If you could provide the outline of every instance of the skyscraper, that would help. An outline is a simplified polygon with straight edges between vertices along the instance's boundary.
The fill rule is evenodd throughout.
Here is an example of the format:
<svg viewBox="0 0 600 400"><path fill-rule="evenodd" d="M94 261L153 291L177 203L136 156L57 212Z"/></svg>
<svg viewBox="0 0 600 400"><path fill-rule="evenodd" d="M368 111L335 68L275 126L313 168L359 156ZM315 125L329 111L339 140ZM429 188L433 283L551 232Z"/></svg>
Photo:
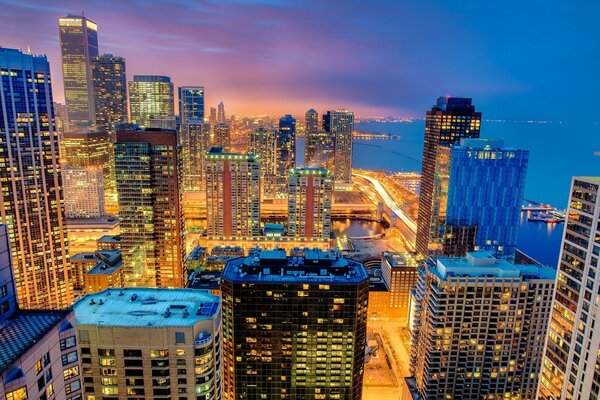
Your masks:
<svg viewBox="0 0 600 400"><path fill-rule="evenodd" d="M179 110L181 119L181 123L184 123L191 119L203 121L205 116L204 101L205 94L204 87L198 86L185 86L178 88L179 102Z"/></svg>
<svg viewBox="0 0 600 400"><path fill-rule="evenodd" d="M331 211L333 192L332 174L329 170L314 168L298 168L290 170L288 181L288 235L297 237L314 238L329 240L331 232Z"/></svg>
<svg viewBox="0 0 600 400"><path fill-rule="evenodd" d="M226 123L226 118L224 106L224 104L222 101L218 103L217 118L216 122L219 123Z"/></svg>
<svg viewBox="0 0 600 400"><path fill-rule="evenodd" d="M221 147L226 152L230 151L231 142L230 135L230 128L228 124L224 123L218 123L213 126L212 131L212 138L211 145L215 147Z"/></svg>
<svg viewBox="0 0 600 400"><path fill-rule="evenodd" d="M121 57L117 57L110 54L105 54L99 57L93 57L92 62L93 80L95 111L96 125L98 130L114 131L114 124L128 121L127 108L127 85L126 76L125 59Z"/></svg>
<svg viewBox="0 0 600 400"><path fill-rule="evenodd" d="M222 275L224 387L224 399L332 399L361 400L366 338L366 326L369 279L366 269L361 263L343 258L335 251L306 250L303 255L287 257L284 250L272 250L229 261Z"/></svg>
<svg viewBox="0 0 600 400"><path fill-rule="evenodd" d="M464 256L464 247L460 250L450 245L460 235L455 233L462 227L468 231L468 227L476 227L474 241L467 246L479 251L485 251L497 256L514 258L516 250L521 208L523 200L529 152L504 146L503 140L495 139L461 139L460 145L453 147L451 151L444 240L444 255Z"/></svg>
<svg viewBox="0 0 600 400"><path fill-rule="evenodd" d="M287 191L287 181L289 170L295 167L296 139L296 120L290 115L285 115L279 119L279 128L277 133L276 146L276 166L275 170L277 181L276 194L278 197L285 198Z"/></svg>
<svg viewBox="0 0 600 400"><path fill-rule="evenodd" d="M411 348L411 371L414 379L408 380L417 396L412 397L431 400L460 399L535 399L546 331L548 327L554 284L555 271L545 266L512 264L503 259L497 259L484 252L470 252L466 257L432 258L418 270L419 278L413 295L414 305Z"/></svg>
<svg viewBox="0 0 600 400"><path fill-rule="evenodd" d="M222 148L217 147L210 150L206 157L206 198L207 206L208 236L231 237L247 237L260 235L260 165L258 157L252 154L225 153Z"/></svg>
<svg viewBox="0 0 600 400"><path fill-rule="evenodd" d="M159 117L167 115L174 115L174 100L173 85L169 77L165 76L145 75L134 75L134 80L129 82L129 102L131 123L137 124L141 127L148 127L149 123L150 117Z"/></svg>
<svg viewBox="0 0 600 400"><path fill-rule="evenodd" d="M94 102L94 91L92 65L92 59L98 56L98 48L97 25L86 17L69 15L70 16L58 18L59 34L61 49L64 87L67 112L67 125L69 131L93 129L96 123L96 110Z"/></svg>
<svg viewBox="0 0 600 400"><path fill-rule="evenodd" d="M217 111L215 107L211 107L210 109L209 122L211 125L211 126L217 123Z"/></svg>
<svg viewBox="0 0 600 400"><path fill-rule="evenodd" d="M182 148L183 174L183 182L184 190L189 191L200 191L205 189L205 180L204 176L205 166L205 157L210 148L210 124L205 123L201 120L187 119L189 120L181 125L180 138Z"/></svg>
<svg viewBox="0 0 600 400"><path fill-rule="evenodd" d="M321 130L318 130L314 132L307 132L305 139L305 159L304 164L306 167L325 168L334 171L335 147L335 134Z"/></svg>
<svg viewBox="0 0 600 400"><path fill-rule="evenodd" d="M176 132L163 130L143 131L117 131L117 141L115 145L115 161L116 177L119 205L119 214L122 243L124 271L127 285L158 287L182 287L185 279L184 272L185 249L184 242L184 220L182 207L181 166Z"/></svg>
<svg viewBox="0 0 600 400"><path fill-rule="evenodd" d="M439 97L435 106L426 114L421 183L416 241L417 252L426 257L429 253L440 254L443 247L443 226L445 219L445 209L440 204L444 205L445 201L440 201L440 196L447 196L447 191L449 160L449 147L459 144L461 138L479 138L481 113L476 111L470 98L446 97Z"/></svg>
<svg viewBox="0 0 600 400"><path fill-rule="evenodd" d="M104 194L104 186L102 170L98 168L72 168L66 167L62 169L63 180L65 196L65 214L67 218L99 218L105 215Z"/></svg>
<svg viewBox="0 0 600 400"><path fill-rule="evenodd" d="M334 135L335 140L334 167L333 176L336 187L346 187L352 184L352 163L354 118L354 114L347 110L338 110L334 111L329 111L323 115L323 130Z"/></svg>
<svg viewBox="0 0 600 400"><path fill-rule="evenodd" d="M258 156L260 160L262 199L274 199L276 196L276 176L275 172L276 144L276 132L272 129L267 129L263 127L259 127L251 132L250 143L250 153Z"/></svg>
<svg viewBox="0 0 600 400"><path fill-rule="evenodd" d="M0 151L5 159L0 168L0 184L3 207L1 221L9 226L16 285L20 306L27 309L44 308L65 308L72 303L72 286L69 280L67 236L63 203L62 179L58 159L57 133L54 127L52 94L49 64L45 56L33 56L14 49L0 48Z"/></svg>
<svg viewBox="0 0 600 400"><path fill-rule="evenodd" d="M600 177L573 177L569 202L568 215L564 231L550 323L540 379L539 400L596 399L600 398L600 355L599 351L600 335L598 328L598 289L600 285L600 276L598 270L600 227Z"/></svg>
<svg viewBox="0 0 600 400"><path fill-rule="evenodd" d="M305 131L306 135L317 132L321 130L319 124L319 116L317 111L313 109L309 109L305 114Z"/></svg>

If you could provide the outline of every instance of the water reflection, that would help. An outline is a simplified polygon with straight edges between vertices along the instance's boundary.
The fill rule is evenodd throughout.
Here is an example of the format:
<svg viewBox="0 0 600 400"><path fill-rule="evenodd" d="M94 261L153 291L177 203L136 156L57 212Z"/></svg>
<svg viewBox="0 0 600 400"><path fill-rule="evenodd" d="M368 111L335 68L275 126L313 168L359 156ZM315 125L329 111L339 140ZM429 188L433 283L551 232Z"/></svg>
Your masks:
<svg viewBox="0 0 600 400"><path fill-rule="evenodd" d="M369 236L379 234L384 232L384 228L381 223L374 221L347 219L335 220L333 222L332 230L338 235L343 235L351 237Z"/></svg>

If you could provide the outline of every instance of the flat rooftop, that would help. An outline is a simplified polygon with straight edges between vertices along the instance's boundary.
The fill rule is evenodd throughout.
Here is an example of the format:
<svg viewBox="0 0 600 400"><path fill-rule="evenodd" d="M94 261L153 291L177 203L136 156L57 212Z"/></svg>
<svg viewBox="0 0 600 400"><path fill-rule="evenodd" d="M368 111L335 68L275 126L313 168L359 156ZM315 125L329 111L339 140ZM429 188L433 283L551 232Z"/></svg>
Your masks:
<svg viewBox="0 0 600 400"><path fill-rule="evenodd" d="M0 323L0 374L6 370L18 359L28 351L37 343L61 321L68 315L70 311L19 311L12 317Z"/></svg>
<svg viewBox="0 0 600 400"><path fill-rule="evenodd" d="M219 312L220 298L206 291L191 289L141 288L125 288L123 289L109 289L96 293L87 295L75 303L73 307L77 325L94 325L124 327L158 327L191 326L201 320L211 319Z"/></svg>
<svg viewBox="0 0 600 400"><path fill-rule="evenodd" d="M97 243L120 243L121 241L121 236L119 235L104 235L97 239Z"/></svg>
<svg viewBox="0 0 600 400"><path fill-rule="evenodd" d="M108 215L98 218L69 218L66 220L67 228L88 229L98 229L99 227L106 228L112 228L116 227L119 223L118 217L110 215Z"/></svg>
<svg viewBox="0 0 600 400"><path fill-rule="evenodd" d="M122 255L121 250L100 250L95 252L87 252L79 253L71 257L71 261L80 261L88 264L95 264L93 268L85 274L97 274L108 275L114 273L122 264Z"/></svg>
<svg viewBox="0 0 600 400"><path fill-rule="evenodd" d="M419 264L415 257L411 253L397 252L383 252L382 256L389 264L392 268L397 267L417 267Z"/></svg>

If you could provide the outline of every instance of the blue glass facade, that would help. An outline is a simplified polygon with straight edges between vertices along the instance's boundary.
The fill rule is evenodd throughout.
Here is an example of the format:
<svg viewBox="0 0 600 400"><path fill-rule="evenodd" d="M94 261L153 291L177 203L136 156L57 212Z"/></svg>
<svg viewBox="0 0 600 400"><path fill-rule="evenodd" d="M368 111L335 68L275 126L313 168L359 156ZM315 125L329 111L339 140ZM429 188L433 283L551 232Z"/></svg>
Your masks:
<svg viewBox="0 0 600 400"><path fill-rule="evenodd" d="M195 86L191 87L179 87L178 91L179 101L179 110L181 118L181 122L184 123L191 119L203 121L205 116L205 111L204 98L205 94L204 87Z"/></svg>
<svg viewBox="0 0 600 400"><path fill-rule="evenodd" d="M454 147L451 152L446 220L447 226L477 226L474 245L476 250L487 251L499 257L514 257L516 249L521 207L523 199L529 151L505 147L502 140L470 139L463 139L460 146Z"/></svg>

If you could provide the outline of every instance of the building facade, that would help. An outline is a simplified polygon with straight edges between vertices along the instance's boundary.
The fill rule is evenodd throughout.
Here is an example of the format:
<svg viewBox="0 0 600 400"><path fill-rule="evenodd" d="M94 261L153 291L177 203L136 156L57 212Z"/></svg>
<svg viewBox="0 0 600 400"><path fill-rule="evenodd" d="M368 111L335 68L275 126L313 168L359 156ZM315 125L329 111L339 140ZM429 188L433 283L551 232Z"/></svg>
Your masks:
<svg viewBox="0 0 600 400"><path fill-rule="evenodd" d="M114 131L114 124L128 122L127 105L127 85L125 59L111 54L106 54L92 58L92 68L95 110L96 129L102 131Z"/></svg>
<svg viewBox="0 0 600 400"><path fill-rule="evenodd" d="M545 338L551 310L555 271L547 267L535 265L514 265L503 259L497 259L485 252L470 252L466 257L432 258L419 271L418 282L413 294L414 308L413 312L410 369L414 379L414 398L431 400L462 399L512 399L535 400Z"/></svg>
<svg viewBox="0 0 600 400"><path fill-rule="evenodd" d="M58 309L67 307L72 301L72 288L68 273L68 249L64 210L62 180L58 156L57 133L54 126L50 68L45 56L33 56L14 49L0 48L0 151L5 159L0 169L0 182L2 209L1 222L7 224L11 233L11 247L14 263L16 287L21 308L44 309Z"/></svg>
<svg viewBox="0 0 600 400"><path fill-rule="evenodd" d="M309 168L295 168L290 170L288 177L288 235L296 237L315 238L320 238L324 240L329 240L331 235L331 209L333 198L333 183L331 171L325 169Z"/></svg>
<svg viewBox="0 0 600 400"><path fill-rule="evenodd" d="M320 131L321 129L319 122L319 115L317 111L313 109L309 109L305 114L305 134L307 135L310 133L312 133Z"/></svg>
<svg viewBox="0 0 600 400"><path fill-rule="evenodd" d="M117 141L115 145L115 160L116 178L119 203L119 214L125 276L128 285L154 287L182 287L185 279L185 236L182 200L180 152L175 131L157 130L149 131L117 131Z"/></svg>
<svg viewBox="0 0 600 400"><path fill-rule="evenodd" d="M129 95L130 118L132 123L137 124L141 127L149 127L150 117L159 117L167 115L174 115L174 90L170 77L153 75L134 75L134 80L128 83Z"/></svg>
<svg viewBox="0 0 600 400"><path fill-rule="evenodd" d="M178 88L179 106L179 111L181 119L181 123L186 123L189 119L195 120L204 121L205 115L205 89L201 86L186 86Z"/></svg>
<svg viewBox="0 0 600 400"><path fill-rule="evenodd" d="M220 102L219 103L217 109L217 117L216 122L219 123L223 123L223 124L227 122L226 120L226 116L224 107L224 103L222 101Z"/></svg>
<svg viewBox="0 0 600 400"><path fill-rule="evenodd" d="M277 133L271 129L267 129L263 127L259 127L251 132L250 141L250 153L258 156L260 161L261 179L261 193L262 199L272 199L276 198L276 183L277 183L275 167L276 163L276 143Z"/></svg>
<svg viewBox="0 0 600 400"><path fill-rule="evenodd" d="M307 132L305 142L305 160L304 164L306 167L319 168L326 168L333 172L334 171L335 153L335 135L329 132L319 130L314 132Z"/></svg>
<svg viewBox="0 0 600 400"><path fill-rule="evenodd" d="M65 198L65 214L67 218L100 218L105 215L104 196L104 184L102 171L100 169L70 168L62 168L64 192L69 194Z"/></svg>
<svg viewBox="0 0 600 400"><path fill-rule="evenodd" d="M439 196L447 196L447 180L449 164L449 147L459 144L461 138L479 138L481 118L481 113L476 111L470 98L446 97L440 97L430 111L426 113L423 156L416 243L417 251L423 256L427 256L431 253L440 254L443 247L443 234L440 227L445 219L445 209L440 209L440 204L444 205L445 201Z"/></svg>
<svg viewBox="0 0 600 400"><path fill-rule="evenodd" d="M229 124L225 123L216 123L212 128L211 142L211 146L216 147L221 147L226 152L230 151L231 147L230 128Z"/></svg>
<svg viewBox="0 0 600 400"><path fill-rule="evenodd" d="M572 183L567 217L560 256L551 319L540 379L539 396L540 400L585 399L594 400L600 398L600 332L596 326L597 321L599 277L598 269L600 226L600 177L574 177Z"/></svg>
<svg viewBox="0 0 600 400"><path fill-rule="evenodd" d="M417 272L418 262L413 255L409 253L383 252L381 260L381 271L383 280L389 295L389 301L381 312L383 317L393 318L405 325L408 323L410 311L410 295L411 291L417 282Z"/></svg>
<svg viewBox="0 0 600 400"><path fill-rule="evenodd" d="M333 172L335 185L338 187L345 187L352 184L352 167L354 114L347 110L329 111L323 115L323 130L334 135L335 141L334 164L334 168Z"/></svg>
<svg viewBox="0 0 600 400"><path fill-rule="evenodd" d="M180 133L180 141L182 149L183 173L183 186L185 191L205 191L205 180L204 176L205 166L205 158L206 154L210 149L210 139L211 133L210 124L194 119L188 119L186 122L182 123Z"/></svg>
<svg viewBox="0 0 600 400"><path fill-rule="evenodd" d="M229 261L222 275L223 323L224 399L344 399L361 400L366 338L367 308L369 279L365 267L360 263L342 258L336 251L324 252L309 249L301 255L287 257L284 250L275 250Z"/></svg>

